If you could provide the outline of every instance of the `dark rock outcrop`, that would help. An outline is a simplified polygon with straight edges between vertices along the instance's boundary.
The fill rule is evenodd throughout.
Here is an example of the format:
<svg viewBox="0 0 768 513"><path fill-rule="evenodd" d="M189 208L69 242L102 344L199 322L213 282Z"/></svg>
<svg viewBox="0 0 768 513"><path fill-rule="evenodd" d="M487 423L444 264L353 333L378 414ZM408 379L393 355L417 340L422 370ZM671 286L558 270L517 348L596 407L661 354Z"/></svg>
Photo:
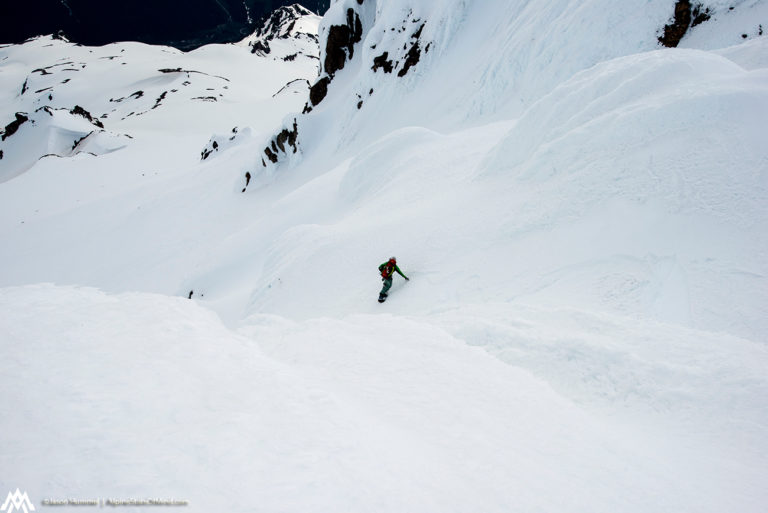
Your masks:
<svg viewBox="0 0 768 513"><path fill-rule="evenodd" d="M7 125L6 125L1 137L1 140L4 141L9 137L16 133L21 125L28 121L29 117L25 113L21 113L17 112L15 115L16 119Z"/></svg>
<svg viewBox="0 0 768 513"><path fill-rule="evenodd" d="M318 105L325 97L327 95L328 87L331 81L329 77L323 77L316 82L310 89L309 95L310 97L310 101L313 106Z"/></svg>
<svg viewBox="0 0 768 513"><path fill-rule="evenodd" d="M282 152L287 153L286 147L286 143L293 148L293 153L296 153L297 149L296 144L296 138L298 134L297 125L296 120L294 120L293 128L292 130L284 129L280 132L276 138L276 142L278 147Z"/></svg>
<svg viewBox="0 0 768 513"><path fill-rule="evenodd" d="M692 5L690 0L678 0L675 6L674 17L671 22L664 27L663 35L658 38L659 43L666 47L672 48L677 47L680 42L690 28L698 25L710 19L710 12L709 8L705 8L700 4Z"/></svg>
<svg viewBox="0 0 768 513"><path fill-rule="evenodd" d="M277 163L278 159L277 154L273 152L273 151L270 147L266 147L268 148L265 148L264 152L269 160L273 163ZM266 165L262 159L263 164L266 168Z"/></svg>
<svg viewBox="0 0 768 513"><path fill-rule="evenodd" d="M294 118L292 127L291 129L285 128L281 131L272 139L270 143L263 151L268 160L276 165L280 159L278 154L282 153L286 156L289 152L294 154L298 152L298 128L296 118ZM266 162L262 159L262 164L266 167Z"/></svg>
<svg viewBox="0 0 768 513"><path fill-rule="evenodd" d="M325 42L325 56L322 60L320 77L310 89L310 101L306 104L303 113L312 112L312 107L318 105L327 95L328 87L336 72L344 68L346 62L353 58L356 44L362 40L363 28L359 14L352 8L348 8L346 12L346 23L330 25ZM358 5L363 5L363 0L358 0Z"/></svg>
<svg viewBox="0 0 768 513"><path fill-rule="evenodd" d="M703 6L699 4L694 7L692 13L692 18L691 27L694 27L710 19L710 9L705 7L702 11Z"/></svg>
<svg viewBox="0 0 768 513"><path fill-rule="evenodd" d="M359 15L351 8L347 10L347 21L346 25L332 25L329 29L328 36L326 42L326 52L323 64L323 71L332 77L339 70L344 68L346 61L352 59L354 52L354 45L361 41L363 29Z"/></svg>
<svg viewBox="0 0 768 513"><path fill-rule="evenodd" d="M260 55L264 56L271 53L271 49L267 41L255 41L251 46L251 53Z"/></svg>
<svg viewBox="0 0 768 513"><path fill-rule="evenodd" d="M380 55L374 58L373 63L372 69L375 73L380 67L386 73L391 73L393 69L393 64L392 60L388 59L388 52L385 51Z"/></svg>
<svg viewBox="0 0 768 513"><path fill-rule="evenodd" d="M424 22L410 38L415 39L406 55L403 66L398 73L398 77L403 77L408 73L409 69L418 63L421 56L420 37L425 25Z"/></svg>
<svg viewBox="0 0 768 513"><path fill-rule="evenodd" d="M691 23L691 5L689 0L678 0L675 6L674 18L672 22L664 27L664 35L658 38L659 42L664 46L669 47L676 47L687 31Z"/></svg>
<svg viewBox="0 0 768 513"><path fill-rule="evenodd" d="M164 91L156 100L155 104L153 105L152 109L155 109L161 105L162 101L166 98L168 91Z"/></svg>
<svg viewBox="0 0 768 513"><path fill-rule="evenodd" d="M77 139L73 142L72 148L73 152L77 148L80 143L87 139L90 135L94 133L93 131Z"/></svg>
<svg viewBox="0 0 768 513"><path fill-rule="evenodd" d="M201 160L205 160L214 152L218 151L219 143L215 140L213 140L210 145L210 149L209 147L204 148L201 153Z"/></svg>
<svg viewBox="0 0 768 513"><path fill-rule="evenodd" d="M405 76L412 66L416 65L420 61L421 51L418 41L411 46L409 51L406 56L403 66L398 73L398 77L401 77Z"/></svg>
<svg viewBox="0 0 768 513"><path fill-rule="evenodd" d="M70 112L71 114L76 115L82 116L94 125L98 127L103 129L104 127L103 123L97 118L94 118L90 113L80 106L76 105Z"/></svg>

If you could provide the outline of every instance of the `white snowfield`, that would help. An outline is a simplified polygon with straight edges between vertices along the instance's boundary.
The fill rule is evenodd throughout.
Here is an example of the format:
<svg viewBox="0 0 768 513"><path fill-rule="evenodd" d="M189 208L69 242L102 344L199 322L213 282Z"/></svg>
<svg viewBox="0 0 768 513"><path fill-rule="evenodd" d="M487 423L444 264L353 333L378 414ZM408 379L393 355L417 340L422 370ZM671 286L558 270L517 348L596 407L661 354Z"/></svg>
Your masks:
<svg viewBox="0 0 768 513"><path fill-rule="evenodd" d="M322 20L310 15L277 30L270 54L251 54L247 44L207 46L187 54L130 42L89 49L47 37L0 49L0 130L24 112L29 119L0 144L0 494L22 489L40 510L45 500L179 500L191 511L338 512L765 512L768 502L768 148L765 137L768 114L768 1L710 2L710 20L693 27L677 49L661 49L656 39L674 12L674 2L654 0L624 11L608 0L439 2L337 0ZM306 33L319 26L321 64L330 27L346 23L349 8L360 17L363 33L352 58L336 73L322 102L300 115L319 68ZM262 150L296 119L298 150L273 165ZM393 254L410 282L397 276L388 301L379 305L377 266ZM416 40L421 59L398 77ZM384 51L392 61L392 73L371 67Z"/></svg>

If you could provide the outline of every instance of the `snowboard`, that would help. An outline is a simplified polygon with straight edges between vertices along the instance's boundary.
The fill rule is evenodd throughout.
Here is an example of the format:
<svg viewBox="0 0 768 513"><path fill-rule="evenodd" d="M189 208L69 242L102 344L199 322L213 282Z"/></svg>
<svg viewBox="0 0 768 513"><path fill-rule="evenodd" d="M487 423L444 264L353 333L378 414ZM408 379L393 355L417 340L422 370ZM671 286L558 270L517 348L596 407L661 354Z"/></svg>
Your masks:
<svg viewBox="0 0 768 513"><path fill-rule="evenodd" d="M382 294L380 293L379 295L378 302L381 303L385 302L388 296L387 294Z"/></svg>

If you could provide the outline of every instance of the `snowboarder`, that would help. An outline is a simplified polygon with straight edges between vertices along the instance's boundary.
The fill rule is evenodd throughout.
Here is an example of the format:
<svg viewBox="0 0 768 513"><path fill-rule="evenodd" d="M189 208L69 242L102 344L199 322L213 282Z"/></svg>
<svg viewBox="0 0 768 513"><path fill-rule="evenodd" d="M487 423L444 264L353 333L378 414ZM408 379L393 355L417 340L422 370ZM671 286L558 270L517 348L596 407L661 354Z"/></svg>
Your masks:
<svg viewBox="0 0 768 513"><path fill-rule="evenodd" d="M397 265L395 257L391 257L387 262L381 264L378 268L382 277L383 287L380 293L378 301L382 303L385 301L388 295L388 291L391 287L394 273L396 272L402 276L406 281L410 281L408 277L404 275Z"/></svg>

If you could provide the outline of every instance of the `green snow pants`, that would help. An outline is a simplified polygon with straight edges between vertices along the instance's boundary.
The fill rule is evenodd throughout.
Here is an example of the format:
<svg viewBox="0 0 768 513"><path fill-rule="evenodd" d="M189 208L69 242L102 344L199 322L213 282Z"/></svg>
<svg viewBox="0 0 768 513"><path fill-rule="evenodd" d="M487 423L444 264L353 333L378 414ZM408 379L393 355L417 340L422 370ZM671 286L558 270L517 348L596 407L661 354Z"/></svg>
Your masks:
<svg viewBox="0 0 768 513"><path fill-rule="evenodd" d="M382 295L386 296L388 292L392 285L393 281L392 277L387 277L389 278L382 278L383 283L383 287L380 293Z"/></svg>

